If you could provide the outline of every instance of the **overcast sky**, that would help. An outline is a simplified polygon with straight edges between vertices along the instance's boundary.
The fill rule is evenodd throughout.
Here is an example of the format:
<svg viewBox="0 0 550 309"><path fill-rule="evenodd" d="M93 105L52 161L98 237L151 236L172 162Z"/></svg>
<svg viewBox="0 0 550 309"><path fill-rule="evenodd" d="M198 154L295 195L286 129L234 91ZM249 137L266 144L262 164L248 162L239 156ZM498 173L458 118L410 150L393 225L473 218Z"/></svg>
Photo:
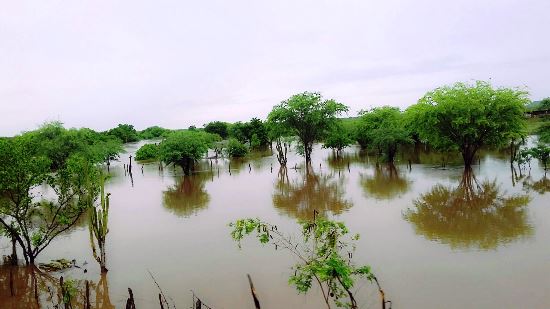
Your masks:
<svg viewBox="0 0 550 309"><path fill-rule="evenodd" d="M526 86L534 101L550 95L550 0L444 1L440 0L328 1L275 0L120 1L0 0L0 137L35 128L45 121L60 120L68 127L87 127L104 130L122 123L131 123L139 130L154 124L169 128L185 128L191 125L201 126L210 121L245 121L255 116L264 119L274 105L299 91L318 91L351 107L350 116L355 116L358 110L381 105L407 106L414 103L428 90L457 81L491 80L495 86Z"/></svg>

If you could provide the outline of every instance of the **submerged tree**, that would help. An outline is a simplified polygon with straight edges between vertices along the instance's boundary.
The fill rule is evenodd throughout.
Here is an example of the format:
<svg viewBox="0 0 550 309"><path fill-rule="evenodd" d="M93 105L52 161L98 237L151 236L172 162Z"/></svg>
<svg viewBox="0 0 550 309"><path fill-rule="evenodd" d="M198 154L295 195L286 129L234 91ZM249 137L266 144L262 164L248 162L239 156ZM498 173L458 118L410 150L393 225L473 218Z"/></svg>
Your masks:
<svg viewBox="0 0 550 309"><path fill-rule="evenodd" d="M528 92L520 90L507 88L493 88L488 82L478 81L474 84L458 83L451 86L444 86L429 92L414 105L407 110L410 118L416 119L415 123L419 125L418 130L421 139L441 150L457 150L461 153L466 167L471 166L478 150L482 147L496 147L508 145L511 139L525 131L525 106L528 101Z"/></svg>
<svg viewBox="0 0 550 309"><path fill-rule="evenodd" d="M90 240L93 256L99 264L102 272L107 272L108 270L106 266L106 236L109 231L108 227L109 201L110 193L105 194L105 190L104 186L105 182L105 175L100 175L100 202L99 207L95 206L93 200L91 203L89 213L89 232ZM96 243L99 250L99 256L98 254L96 248Z"/></svg>
<svg viewBox="0 0 550 309"><path fill-rule="evenodd" d="M88 209L88 201L98 194L97 181L98 169L83 156L71 156L56 173L50 174L50 161L44 157L29 156L28 145L19 138L0 141L0 223L10 234L14 235L23 252L24 258L27 264L34 264L37 256L49 245L52 240L75 225L83 213ZM45 198L49 196L56 197L51 199Z"/></svg>
<svg viewBox="0 0 550 309"><path fill-rule="evenodd" d="M386 158L387 162L393 162L399 146L412 142L408 132L405 128L402 111L395 107L385 106L374 108L368 111L364 111L360 113L361 118L357 130L358 141L365 148L369 148L376 149L379 154L384 154Z"/></svg>
<svg viewBox="0 0 550 309"><path fill-rule="evenodd" d="M351 145L353 141L350 136L350 134L346 130L341 124L337 124L329 131L327 135L324 139L323 148L329 148L333 150L338 157L340 155L342 150L347 147Z"/></svg>
<svg viewBox="0 0 550 309"><path fill-rule="evenodd" d="M231 233L232 238L239 243L244 237L255 234L261 244L270 244L276 248L283 248L292 253L299 261L293 268L294 274L290 276L289 283L295 287L299 293L307 293L316 282L320 289L327 308L331 308L334 304L338 307L344 307L354 309L358 308L357 294L354 288L357 280L364 279L378 283L369 266L357 266L351 261L355 250L355 243L359 238L358 234L348 237L349 231L344 223L328 220L314 214L314 220L300 221L303 238L301 242L295 242L292 238L279 231L278 227L257 219L241 219L229 224L233 229Z"/></svg>
<svg viewBox="0 0 550 309"><path fill-rule="evenodd" d="M545 172L547 170L547 166L550 159L550 147L547 145L543 143L537 143L539 144L535 147L531 148L530 151L531 155L537 159L543 164Z"/></svg>
<svg viewBox="0 0 550 309"><path fill-rule="evenodd" d="M418 234L424 235L427 239L439 241L449 245L453 248L468 248L472 247L484 249L494 249L500 244L510 242L520 237L525 237L532 234L533 228L528 222L525 207L529 201L529 197L525 195L504 196L495 182L486 181L479 184L470 168L465 172L459 185L455 188L437 185L414 201L414 208L407 210L404 214L405 219L413 224Z"/></svg>
<svg viewBox="0 0 550 309"><path fill-rule="evenodd" d="M323 100L319 93L304 92L297 94L275 106L268 116L268 121L279 124L286 127L290 130L292 135L296 135L301 143L307 166L311 163L311 155L313 148L313 143L320 140L325 137L327 132L335 125L338 116L348 111L348 107L333 100Z"/></svg>
<svg viewBox="0 0 550 309"><path fill-rule="evenodd" d="M183 170L185 175L190 175L194 167L195 161L204 157L213 143L219 138L211 134L199 131L180 131L170 134L159 146L159 156L160 160L167 164L172 164L179 165Z"/></svg>

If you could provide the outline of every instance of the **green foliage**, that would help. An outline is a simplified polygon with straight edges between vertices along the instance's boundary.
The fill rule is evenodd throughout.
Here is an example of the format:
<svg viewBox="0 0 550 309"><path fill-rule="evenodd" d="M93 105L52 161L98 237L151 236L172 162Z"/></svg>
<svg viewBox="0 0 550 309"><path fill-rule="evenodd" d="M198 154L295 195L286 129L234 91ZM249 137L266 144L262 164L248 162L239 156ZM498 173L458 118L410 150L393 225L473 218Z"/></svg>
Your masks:
<svg viewBox="0 0 550 309"><path fill-rule="evenodd" d="M208 123L204 128L204 131L210 133L214 134L218 134L222 139L226 139L229 135L228 130L228 124L224 122L218 121Z"/></svg>
<svg viewBox="0 0 550 309"><path fill-rule="evenodd" d="M97 181L99 172L95 165L85 157L79 154L72 154L54 174L50 173L51 160L42 155L34 155L28 150L34 146L27 138L17 137L9 140L0 141L0 224L14 236L22 249L27 263L34 263L36 256L46 248L53 239L74 225L98 193Z"/></svg>
<svg viewBox="0 0 550 309"><path fill-rule="evenodd" d="M196 160L203 158L215 140L220 138L208 133L200 131L179 131L171 134L162 142L160 143L158 151L159 159L167 164L173 164L181 166L186 175L190 174Z"/></svg>
<svg viewBox="0 0 550 309"><path fill-rule="evenodd" d="M154 126L147 128L144 130L140 131L138 135L140 139L156 139L160 138L167 137L171 130L167 129L157 126Z"/></svg>
<svg viewBox="0 0 550 309"><path fill-rule="evenodd" d="M242 143L247 143L253 148L259 148L267 146L269 143L268 128L264 122L257 118L253 118L248 122L244 123L240 122L236 122L229 127L229 136L236 139Z"/></svg>
<svg viewBox="0 0 550 309"><path fill-rule="evenodd" d="M530 149L530 152L533 157L537 159L543 164L545 171L547 170L547 165L550 159L550 147L547 145L543 143L538 143L537 146Z"/></svg>
<svg viewBox="0 0 550 309"><path fill-rule="evenodd" d="M107 177L104 175L100 175L100 201L99 206L95 205L94 201L90 200L89 215L89 225L88 223L90 240L93 256L99 264L102 272L107 272L106 263L106 255L105 250L106 236L109 232L108 225L109 201L110 193L105 194L104 184ZM96 243L99 250L99 255L97 254Z"/></svg>
<svg viewBox="0 0 550 309"><path fill-rule="evenodd" d="M122 149L121 143L115 138L101 134L89 129L65 129L60 122L53 122L45 124L35 131L26 132L18 138L24 141L27 146L28 154L34 156L43 156L49 159L51 164L50 169L54 171L62 167L70 156L77 154L85 157L90 161L96 163L112 160L117 158Z"/></svg>
<svg viewBox="0 0 550 309"><path fill-rule="evenodd" d="M350 136L350 133L341 125L335 125L328 133L324 140L323 148L329 148L335 150L338 154L343 149L347 147L353 143L353 141Z"/></svg>
<svg viewBox="0 0 550 309"><path fill-rule="evenodd" d="M537 129L536 133L537 133L539 137L539 141L545 143L550 143L550 122L545 122Z"/></svg>
<svg viewBox="0 0 550 309"><path fill-rule="evenodd" d="M159 146L156 144L145 144L139 148L136 153L135 159L139 161L148 160L154 160L158 159L159 153Z"/></svg>
<svg viewBox="0 0 550 309"><path fill-rule="evenodd" d="M107 131L106 134L109 135L113 136L117 138L123 143L135 142L139 140L139 137L137 132L133 126L134 125L124 124L120 124L115 128L113 128Z"/></svg>
<svg viewBox="0 0 550 309"><path fill-rule="evenodd" d="M355 241L359 240L359 235L348 236L349 232L346 226L341 222L337 222L325 219L317 216L313 221L300 221L302 232L302 243L294 243L292 239L279 232L277 227L257 219L241 219L230 224L232 238L240 244L241 239L254 233L261 244L269 244L286 249L295 255L301 261L293 267L294 273L289 279L289 283L295 287L299 293L307 293L315 282L319 285L328 308L332 301L339 307L357 308L357 303L352 290L356 281L361 278L371 280L375 279L369 266L357 266L351 262L352 254L355 250Z"/></svg>
<svg viewBox="0 0 550 309"><path fill-rule="evenodd" d="M522 90L506 88L493 88L488 82L478 81L474 84L458 83L451 86L444 86L429 92L414 105L407 110L408 116L417 127L419 137L440 150L457 150L461 152L466 166L470 166L477 151L482 147L499 147L507 144L526 130L524 114L525 106L528 102L527 92Z"/></svg>
<svg viewBox="0 0 550 309"><path fill-rule="evenodd" d="M539 108L541 110L546 110L550 109L550 97L547 97L540 101Z"/></svg>
<svg viewBox="0 0 550 309"><path fill-rule="evenodd" d="M292 135L297 135L304 150L304 155L308 165L311 161L311 154L314 142L323 139L337 121L337 116L344 112L348 112L348 107L333 100L323 100L319 93L304 92L295 95L278 105L274 106L268 117L268 121L279 126L287 127Z"/></svg>
<svg viewBox="0 0 550 309"><path fill-rule="evenodd" d="M227 146L226 151L228 156L231 157L242 157L246 156L248 152L248 148L242 143L237 140L238 139L231 138L228 143Z"/></svg>
<svg viewBox="0 0 550 309"><path fill-rule="evenodd" d="M403 113L396 107L385 106L373 108L371 110L359 113L361 116L357 130L358 140L362 146L377 149L379 153L384 153L388 162L393 162L399 146L412 142L409 136L409 132L405 129Z"/></svg>

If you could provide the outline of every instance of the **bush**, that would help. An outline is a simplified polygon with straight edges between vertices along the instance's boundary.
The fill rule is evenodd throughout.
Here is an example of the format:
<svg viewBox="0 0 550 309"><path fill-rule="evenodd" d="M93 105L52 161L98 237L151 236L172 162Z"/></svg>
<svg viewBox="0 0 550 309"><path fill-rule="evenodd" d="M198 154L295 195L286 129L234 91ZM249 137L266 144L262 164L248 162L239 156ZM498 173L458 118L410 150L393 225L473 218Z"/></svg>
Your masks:
<svg viewBox="0 0 550 309"><path fill-rule="evenodd" d="M248 148L242 143L235 139L230 139L226 150L229 157L244 157L248 152Z"/></svg>
<svg viewBox="0 0 550 309"><path fill-rule="evenodd" d="M147 160L154 160L158 159L159 148L158 145L154 144L146 144L142 146L141 146L136 153L135 159L140 161Z"/></svg>

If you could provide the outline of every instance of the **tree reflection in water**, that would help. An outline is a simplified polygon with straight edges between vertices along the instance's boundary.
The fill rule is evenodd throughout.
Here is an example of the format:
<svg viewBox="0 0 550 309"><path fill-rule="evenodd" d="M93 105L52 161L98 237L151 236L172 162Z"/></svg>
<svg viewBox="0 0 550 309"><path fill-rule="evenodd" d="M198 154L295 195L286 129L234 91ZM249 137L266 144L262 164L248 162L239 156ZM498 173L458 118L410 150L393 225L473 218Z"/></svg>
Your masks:
<svg viewBox="0 0 550 309"><path fill-rule="evenodd" d="M31 309L36 308L63 308L60 299L61 293L58 276L45 272L34 266L22 266L0 265L0 308L5 309L27 308ZM97 284L93 282L89 281L90 291L90 298L91 308L98 309L114 309L115 307L111 302L110 298L107 278L107 274L101 274L100 280ZM72 308L85 308L85 284L84 280L75 280L77 292L72 301ZM13 287L10 287L10 276L12 277Z"/></svg>
<svg viewBox="0 0 550 309"><path fill-rule="evenodd" d="M546 173L542 178L537 181L533 182L530 176L523 182L524 189L525 188L528 190L532 190L542 195L548 192L550 192L550 180L547 176Z"/></svg>
<svg viewBox="0 0 550 309"><path fill-rule="evenodd" d="M352 205L349 201L344 198L345 192L343 179L334 180L334 175L315 174L310 168L301 171L301 178L295 181L289 181L288 172L287 168L281 168L278 175L278 179L275 186L275 191L272 198L274 206L282 212L290 216L300 219L309 219L315 208L321 216L326 216L329 214L340 214L349 209Z"/></svg>
<svg viewBox="0 0 550 309"><path fill-rule="evenodd" d="M448 187L438 184L429 191L413 201L415 207L404 212L404 218L413 224L417 234L421 234L428 239L450 245L453 249L464 248L494 249L503 244L532 235L534 229L528 222L525 208L529 201L529 197L525 195L504 196L495 182L485 181L479 185L471 169L465 171L460 183L456 188Z"/></svg>
<svg viewBox="0 0 550 309"><path fill-rule="evenodd" d="M199 211L204 210L207 206L210 199L209 195L205 189L205 185L206 181L211 180L213 176L212 172L202 172L178 178L174 186L163 192L163 202L164 206L178 216L184 217L188 217L192 215L196 215Z"/></svg>
<svg viewBox="0 0 550 309"><path fill-rule="evenodd" d="M394 164L377 164L374 169L374 176L362 175L360 182L367 196L371 196L378 200L387 199L392 199L405 193L410 189L410 181L398 170Z"/></svg>

